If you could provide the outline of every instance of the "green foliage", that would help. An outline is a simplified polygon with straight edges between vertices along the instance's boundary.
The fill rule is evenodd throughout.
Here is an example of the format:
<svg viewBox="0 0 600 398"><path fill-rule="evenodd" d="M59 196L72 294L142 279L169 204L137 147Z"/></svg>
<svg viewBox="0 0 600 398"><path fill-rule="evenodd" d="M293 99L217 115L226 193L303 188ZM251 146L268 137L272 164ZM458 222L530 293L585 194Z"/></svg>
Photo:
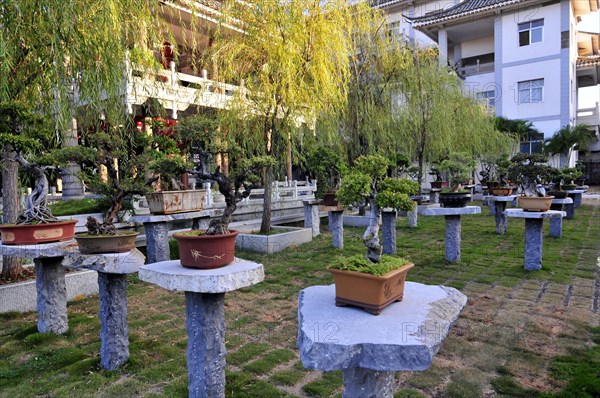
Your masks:
<svg viewBox="0 0 600 398"><path fill-rule="evenodd" d="M25 153L40 152L42 148L41 141L49 145L52 135L51 122L42 116L31 111L27 105L17 103L10 101L2 101L0 98L0 148L11 148L17 151Z"/></svg>
<svg viewBox="0 0 600 398"><path fill-rule="evenodd" d="M377 188L379 191L376 197L376 203L381 208L389 208L396 209L400 211L409 211L414 208L415 204L409 197L418 193L418 183L407 179L401 179L385 178L378 182Z"/></svg>
<svg viewBox="0 0 600 398"><path fill-rule="evenodd" d="M595 132L591 126L583 124L578 124L574 126L568 125L563 127L553 134L550 140L545 143L545 151L552 155L559 154L563 156L561 160L561 165L565 164L568 161L573 150L586 151L595 138Z"/></svg>
<svg viewBox="0 0 600 398"><path fill-rule="evenodd" d="M452 192L457 192L461 190L464 182L469 180L474 169L475 163L473 158L468 153L460 152L458 153L452 153L445 159L441 161L438 167L438 171L445 173L447 177L450 186L449 190Z"/></svg>
<svg viewBox="0 0 600 398"><path fill-rule="evenodd" d="M551 178L552 174L552 167L546 164L547 160L546 155L535 153L531 154L521 153L517 153L511 160L512 163L509 168L509 175L510 179L519 183L525 196L544 196L537 186L537 185L545 182Z"/></svg>
<svg viewBox="0 0 600 398"><path fill-rule="evenodd" d="M402 257L385 256L387 255L382 256L379 263L372 263L363 255L356 255L354 256L337 258L330 267L334 269L352 271L370 274L372 275L381 276L389 272L397 269L410 262Z"/></svg>
<svg viewBox="0 0 600 398"><path fill-rule="evenodd" d="M175 190L179 189L179 184L176 182L180 180L182 174L193 168L193 164L184 157L180 155L171 155L158 158L149 163L148 170L152 171L153 173L160 174L161 186L164 190Z"/></svg>
<svg viewBox="0 0 600 398"><path fill-rule="evenodd" d="M80 199L76 200L67 200L59 201L55 203L48 206L52 210L53 215L58 216L72 215L79 214L96 213L105 211L108 208L100 206L99 200L93 199Z"/></svg>
<svg viewBox="0 0 600 398"><path fill-rule="evenodd" d="M343 170L346 168L339 151L327 146L316 146L309 150L304 164L310 177L318 180L317 187L316 197L322 198L323 194L336 188L338 184Z"/></svg>
<svg viewBox="0 0 600 398"><path fill-rule="evenodd" d="M579 169L575 168L563 168L562 171L562 175L565 181L569 183L573 184L576 179L580 178L583 174Z"/></svg>
<svg viewBox="0 0 600 398"><path fill-rule="evenodd" d="M363 203L368 196L372 193L372 177L359 171L352 171L343 177L340 187L336 193L336 197L342 205L346 205L359 204Z"/></svg>

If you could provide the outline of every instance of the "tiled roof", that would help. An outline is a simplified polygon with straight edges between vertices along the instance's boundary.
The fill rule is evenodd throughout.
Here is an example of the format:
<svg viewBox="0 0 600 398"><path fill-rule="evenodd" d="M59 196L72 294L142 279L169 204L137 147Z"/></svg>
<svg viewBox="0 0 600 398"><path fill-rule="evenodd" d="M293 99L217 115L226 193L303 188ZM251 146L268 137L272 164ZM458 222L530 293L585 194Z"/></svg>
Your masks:
<svg viewBox="0 0 600 398"><path fill-rule="evenodd" d="M582 67L600 66L600 56L596 55L598 56L580 57L578 58L576 62L576 66L584 68Z"/></svg>
<svg viewBox="0 0 600 398"><path fill-rule="evenodd" d="M462 16L474 14L478 12L499 8L503 6L521 2L523 0L464 0L464 1L451 7L437 11L418 17L411 18L415 27L425 25L431 23L444 21Z"/></svg>
<svg viewBox="0 0 600 398"><path fill-rule="evenodd" d="M374 7L381 7L390 6L396 4L406 0L371 0L371 6Z"/></svg>

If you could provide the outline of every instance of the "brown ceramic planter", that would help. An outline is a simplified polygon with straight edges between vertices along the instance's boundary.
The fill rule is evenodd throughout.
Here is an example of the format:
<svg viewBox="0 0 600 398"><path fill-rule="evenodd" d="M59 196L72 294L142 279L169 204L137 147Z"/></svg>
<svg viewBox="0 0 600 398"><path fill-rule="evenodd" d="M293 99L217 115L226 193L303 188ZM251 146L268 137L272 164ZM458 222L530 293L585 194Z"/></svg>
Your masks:
<svg viewBox="0 0 600 398"><path fill-rule="evenodd" d="M115 235L92 235L86 234L76 235L75 238L79 245L79 249L82 254L113 253L120 253L129 251L135 248L137 232L120 232Z"/></svg>
<svg viewBox="0 0 600 398"><path fill-rule="evenodd" d="M336 193L334 192L328 192L324 194L322 204L325 206L338 206L339 204L336 198Z"/></svg>
<svg viewBox="0 0 600 398"><path fill-rule="evenodd" d="M538 197L532 197L518 196L518 202L521 207L524 211L537 212L541 212L548 211L552 204L552 199L554 199L554 196Z"/></svg>
<svg viewBox="0 0 600 398"><path fill-rule="evenodd" d="M178 244L180 255L180 259L182 266L187 267L205 269L219 268L233 262L235 258L235 241L239 231L230 229L230 233L225 235L211 235L189 236L179 233L173 234L173 238L175 238Z"/></svg>
<svg viewBox="0 0 600 398"><path fill-rule="evenodd" d="M448 182L446 181L434 181L432 182L431 183L431 188L434 189L439 189L444 188L448 186Z"/></svg>
<svg viewBox="0 0 600 398"><path fill-rule="evenodd" d="M0 231L2 234L2 243L6 245L30 245L42 243L48 243L68 240L73 239L75 231L75 225L78 220L67 220L58 222L42 224L8 225L4 225L0 226Z"/></svg>
<svg viewBox="0 0 600 398"><path fill-rule="evenodd" d="M382 276L378 276L357 272L333 269L329 269L334 278L336 295L336 305L341 306L350 305L359 307L372 314L376 315L380 314L383 309L394 302L402 301L406 277L407 272L415 265L413 263L409 263L396 270L387 273Z"/></svg>
<svg viewBox="0 0 600 398"><path fill-rule="evenodd" d="M490 193L494 196L508 196L512 194L513 189L511 188L502 188L496 187L491 189L490 188Z"/></svg>
<svg viewBox="0 0 600 398"><path fill-rule="evenodd" d="M207 190L201 189L199 190L165 191L146 194L146 199L147 199L150 212L154 214L169 214L202 210L204 207L204 197Z"/></svg>

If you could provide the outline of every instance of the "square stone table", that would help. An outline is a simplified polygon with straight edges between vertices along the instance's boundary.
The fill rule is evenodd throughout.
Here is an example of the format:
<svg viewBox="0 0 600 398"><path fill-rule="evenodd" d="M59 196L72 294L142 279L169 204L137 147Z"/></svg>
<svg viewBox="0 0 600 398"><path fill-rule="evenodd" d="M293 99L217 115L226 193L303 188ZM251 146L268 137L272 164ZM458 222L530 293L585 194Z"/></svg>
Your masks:
<svg viewBox="0 0 600 398"><path fill-rule="evenodd" d="M505 213L504 215L504 210L506 210L507 203L515 201L516 195L500 196L495 196L491 195L486 197L489 206L494 208L493 213L495 217L496 229L497 234L503 235L506 231L508 222Z"/></svg>
<svg viewBox="0 0 600 398"><path fill-rule="evenodd" d="M351 307L335 307L335 285L309 287L300 292L298 306L298 346L302 363L305 368L325 371L342 370L344 386L343 398L373 397L382 398L392 398L394 391L394 371L421 371L427 369L467 301L467 297L454 288L406 282L403 301L390 305L377 317L360 309Z"/></svg>
<svg viewBox="0 0 600 398"><path fill-rule="evenodd" d="M186 299L186 326L188 338L187 352L189 397L195 398L206 397L216 398L225 397L225 368L226 360L225 337L224 300L225 293L256 284L264 279L263 265L237 258L230 264L220 268L204 270L182 267L179 260L159 262L145 265L140 268L139 279L173 291L184 291Z"/></svg>
<svg viewBox="0 0 600 398"><path fill-rule="evenodd" d="M145 257L137 248L125 253L81 254L75 240L62 242L20 246L0 245L0 254L16 256L34 259L36 278L38 322L38 330L42 333L48 332L60 334L68 332L68 324L66 300L65 267L76 269L84 268L98 271L100 334L101 345L100 354L102 367L113 371L129 359L129 348L127 314L128 310L127 299L127 274L138 272L140 266L144 264Z"/></svg>
<svg viewBox="0 0 600 398"><path fill-rule="evenodd" d="M446 225L445 252L445 256L446 260L453 262L461 261L461 216L464 215L481 214L481 207L477 206L465 206L467 207L453 208L426 208L420 213L425 216L444 216Z"/></svg>
<svg viewBox="0 0 600 398"><path fill-rule="evenodd" d="M541 269L542 264L543 230L543 223L544 219L561 218L567 214L562 211L549 210L544 212L530 212L519 209L506 209L505 213L507 217L520 218L525 219L525 250L524 257L525 259L524 268L529 271Z"/></svg>

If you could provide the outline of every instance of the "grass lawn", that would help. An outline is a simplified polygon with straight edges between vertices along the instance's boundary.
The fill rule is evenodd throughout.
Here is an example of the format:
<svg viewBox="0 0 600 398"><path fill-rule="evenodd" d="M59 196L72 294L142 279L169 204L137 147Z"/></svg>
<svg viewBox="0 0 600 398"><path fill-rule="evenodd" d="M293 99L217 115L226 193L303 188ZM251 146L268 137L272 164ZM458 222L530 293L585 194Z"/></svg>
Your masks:
<svg viewBox="0 0 600 398"><path fill-rule="evenodd" d="M506 236L496 235L493 216L484 208L481 215L463 216L462 221L462 261L453 265L444 261L444 217L419 217L419 228L409 229L405 217L398 221L398 254L415 262L415 267L409 272L408 280L430 284L442 284L455 287L468 296L469 302L427 372L397 373L397 397L600 397L600 309L600 274L598 264L600 253L600 206L585 205L576 211L576 219L563 221L563 239L549 238L549 222L544 223L543 270L529 273L523 270L524 220L510 219ZM0 315L0 397L187 397L185 312L184 294L167 291L140 281L134 274L129 280L129 327L131 360L119 370L110 372L99 368L99 339L98 296L92 296L69 304L69 332L63 336L37 334L36 313ZM326 232L308 244L271 255L237 252L237 256L264 263L266 278L261 284L226 295L227 397L340 397L342 389L341 372L307 371L300 364L296 344L298 291L305 287L333 283L326 267L338 256L348 256L364 252L360 229L345 228L345 250L331 249L331 235Z"/></svg>

